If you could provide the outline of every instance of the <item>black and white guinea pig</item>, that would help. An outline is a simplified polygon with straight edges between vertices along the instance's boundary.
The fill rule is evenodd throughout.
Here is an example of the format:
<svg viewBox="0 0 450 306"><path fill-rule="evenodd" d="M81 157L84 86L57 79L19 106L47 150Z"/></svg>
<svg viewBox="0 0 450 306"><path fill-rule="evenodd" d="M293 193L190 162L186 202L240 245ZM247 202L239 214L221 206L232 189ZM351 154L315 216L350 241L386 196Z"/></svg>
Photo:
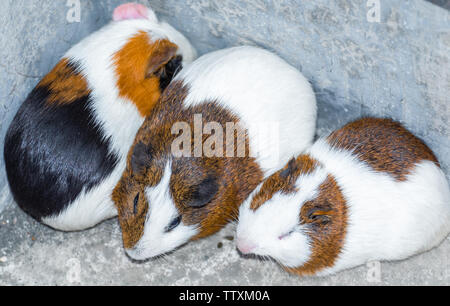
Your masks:
<svg viewBox="0 0 450 306"><path fill-rule="evenodd" d="M292 273L300 275L325 275L364 264L370 261L401 260L437 246L450 232L450 193L446 178L434 154L427 146L398 123L388 119L366 118L349 124L331 134L328 138L319 140L304 154L290 161L285 167L263 182L241 207L237 231L237 247L243 253L271 257Z"/></svg>
<svg viewBox="0 0 450 306"><path fill-rule="evenodd" d="M125 249L132 259L143 260L170 252L191 240L202 238L215 233L237 216L239 206L264 178L311 145L315 133L316 119L316 102L314 93L308 81L301 73L274 54L256 47L238 47L214 52L202 57L181 71L165 91L153 112L146 120L139 132L130 153L127 168L113 194L113 199L117 205Z"/></svg>
<svg viewBox="0 0 450 306"><path fill-rule="evenodd" d="M5 142L4 153L7 175L14 199L22 209L36 219L53 228L66 231L82 230L93 226L104 220L116 216L117 212L110 196L125 168L127 155L139 128L159 98L161 93L184 63L190 63L195 57L196 52L184 36L166 23L159 22L152 10L136 4L127 4L117 8L114 14L114 21L71 48L51 72L43 78L21 106L8 131Z"/></svg>

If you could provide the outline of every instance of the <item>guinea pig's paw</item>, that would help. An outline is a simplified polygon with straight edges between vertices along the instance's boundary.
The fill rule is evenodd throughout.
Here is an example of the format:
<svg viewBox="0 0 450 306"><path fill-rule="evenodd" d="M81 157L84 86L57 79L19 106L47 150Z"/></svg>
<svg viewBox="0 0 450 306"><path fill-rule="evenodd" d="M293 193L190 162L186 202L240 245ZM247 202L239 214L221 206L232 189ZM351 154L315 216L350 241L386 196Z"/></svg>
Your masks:
<svg viewBox="0 0 450 306"><path fill-rule="evenodd" d="M141 4L133 3L129 3L118 6L114 11L113 16L113 21L118 21L134 19L149 19L150 21L159 22L154 12L149 8Z"/></svg>

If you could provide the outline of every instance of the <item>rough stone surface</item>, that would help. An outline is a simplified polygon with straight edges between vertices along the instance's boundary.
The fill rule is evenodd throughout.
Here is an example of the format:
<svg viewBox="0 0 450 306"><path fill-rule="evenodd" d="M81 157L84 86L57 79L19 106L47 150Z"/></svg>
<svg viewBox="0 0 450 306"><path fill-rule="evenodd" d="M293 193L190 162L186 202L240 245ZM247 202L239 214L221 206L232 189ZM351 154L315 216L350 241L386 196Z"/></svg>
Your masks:
<svg viewBox="0 0 450 306"><path fill-rule="evenodd" d="M448 239L438 248L405 261L392 263L382 263L378 279L373 272L373 268L364 266L327 277L311 277L301 278L287 274L275 263L240 258L233 243L226 238L234 234L233 224L213 237L189 244L172 254L158 260L140 264L132 263L125 254L122 247L120 229L116 220L109 221L89 231L68 234L54 231L36 223L14 206L10 206L0 217L0 258L5 257L5 262L0 261L0 285L166 285L326 285L450 285L450 240ZM219 242L224 245L219 248Z"/></svg>
<svg viewBox="0 0 450 306"><path fill-rule="evenodd" d="M450 68L450 13L444 9L422 0L397 0L381 1L381 23L368 23L366 0L307 1L285 0L185 0L151 0L138 2L148 3L165 19L184 32L202 54L220 48L243 44L258 45L274 51L301 70L311 81L318 96L320 112L318 135L322 136L352 119L365 115L386 116L399 120L428 143L437 154L447 174L450 169ZM299 278L286 273L273 263L241 259L235 250L233 242L225 238L234 234L232 225L215 236L189 245L162 259L141 264L132 263L123 253L119 228L116 220L109 221L92 230L68 234L53 231L33 221L12 203L6 183L2 160L0 163L0 285L96 285L120 285L343 285L362 284L409 285L413 284L450 285L450 242L448 238L439 248L405 261L381 264L381 282L374 282L373 267L362 267L323 278ZM82 0L81 23L67 23L67 1L7 0L2 3L0 11L0 101L0 143L13 116L26 95L44 74L48 72L69 47L107 22L113 9L121 0Z"/></svg>
<svg viewBox="0 0 450 306"><path fill-rule="evenodd" d="M450 1L448 0L426 0L429 1L444 8L449 9L450 9Z"/></svg>

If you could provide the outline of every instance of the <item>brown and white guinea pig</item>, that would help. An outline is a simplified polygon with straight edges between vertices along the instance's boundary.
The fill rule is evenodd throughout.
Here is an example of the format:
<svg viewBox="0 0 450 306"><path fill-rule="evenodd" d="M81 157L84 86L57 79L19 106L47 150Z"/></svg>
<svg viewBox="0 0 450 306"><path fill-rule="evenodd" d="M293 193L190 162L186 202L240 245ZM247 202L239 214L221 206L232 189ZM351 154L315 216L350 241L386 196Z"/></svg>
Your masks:
<svg viewBox="0 0 450 306"><path fill-rule="evenodd" d="M311 145L315 131L316 121L316 102L314 93L309 83L300 72L272 53L255 47L237 47L207 54L182 70L163 94L154 111L143 125L130 152L128 165L123 177L113 193L113 199L117 205L125 249L130 257L137 260L144 260L170 252L191 240L202 238L215 233L237 216L239 206L264 178Z"/></svg>
<svg viewBox="0 0 450 306"><path fill-rule="evenodd" d="M185 37L166 23L159 22L152 10L136 4L127 4L117 8L114 14L114 21L71 48L51 72L43 78L21 106L7 133L4 150L4 155L8 180L15 200L22 209L36 219L56 229L67 231L86 229L118 214L110 197L125 168L127 155L139 128L159 98L161 93L184 63L189 63L195 58L195 51Z"/></svg>
<svg viewBox="0 0 450 306"><path fill-rule="evenodd" d="M446 178L433 152L420 140L398 123L388 119L365 118L351 123L331 134L328 138L319 140L303 155L291 160L285 167L263 182L241 207L237 231L237 247L243 253L271 257L291 272L300 275L325 275L376 260L401 260L437 246L450 232L450 193Z"/></svg>

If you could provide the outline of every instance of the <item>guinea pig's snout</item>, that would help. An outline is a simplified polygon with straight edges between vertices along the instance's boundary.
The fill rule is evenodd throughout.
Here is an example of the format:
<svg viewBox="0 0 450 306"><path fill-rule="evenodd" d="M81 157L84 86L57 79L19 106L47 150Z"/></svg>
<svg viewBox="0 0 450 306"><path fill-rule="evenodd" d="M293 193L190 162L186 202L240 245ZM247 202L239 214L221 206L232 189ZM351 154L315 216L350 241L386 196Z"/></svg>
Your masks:
<svg viewBox="0 0 450 306"><path fill-rule="evenodd" d="M256 250L257 246L257 245L251 242L246 239L240 238L238 238L236 243L237 245L238 250L243 254L246 255L252 254L252 252Z"/></svg>
<svg viewBox="0 0 450 306"><path fill-rule="evenodd" d="M144 257L142 253L142 249L138 248L139 247L135 247L130 249L125 249L125 251L128 257L129 257L133 260L138 261L143 261L147 259L147 258Z"/></svg>

